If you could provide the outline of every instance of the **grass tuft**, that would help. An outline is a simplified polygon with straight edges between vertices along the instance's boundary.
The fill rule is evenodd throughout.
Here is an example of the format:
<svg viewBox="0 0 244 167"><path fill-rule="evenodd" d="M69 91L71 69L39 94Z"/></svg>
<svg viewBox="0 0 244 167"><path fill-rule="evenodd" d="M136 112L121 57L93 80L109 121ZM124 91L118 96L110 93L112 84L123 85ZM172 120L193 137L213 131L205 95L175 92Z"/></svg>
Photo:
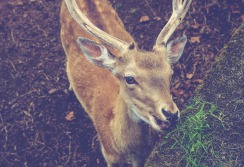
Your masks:
<svg viewBox="0 0 244 167"><path fill-rule="evenodd" d="M138 8L131 8L129 11L130 14L137 14L138 10Z"/></svg>
<svg viewBox="0 0 244 167"><path fill-rule="evenodd" d="M122 8L123 4L122 6L122 3L118 2L116 2L114 6L114 7L116 11Z"/></svg>
<svg viewBox="0 0 244 167"><path fill-rule="evenodd" d="M208 166L210 162L209 159L214 159L214 165L219 164L220 156L216 150L216 148L214 134L215 133L213 129L217 126L223 129L227 126L223 120L224 114L216 108L216 106L208 102L202 100L198 98L194 99L192 104L188 106L184 112L191 113L195 113L190 115L185 115L179 122L176 128L165 136L166 139L170 138L171 144L171 148L165 148L166 143L162 143L161 148L163 152L165 149L172 150L178 150L181 158L177 164L177 166L182 166L182 164L187 167L191 167ZM208 165L205 163L208 162Z"/></svg>

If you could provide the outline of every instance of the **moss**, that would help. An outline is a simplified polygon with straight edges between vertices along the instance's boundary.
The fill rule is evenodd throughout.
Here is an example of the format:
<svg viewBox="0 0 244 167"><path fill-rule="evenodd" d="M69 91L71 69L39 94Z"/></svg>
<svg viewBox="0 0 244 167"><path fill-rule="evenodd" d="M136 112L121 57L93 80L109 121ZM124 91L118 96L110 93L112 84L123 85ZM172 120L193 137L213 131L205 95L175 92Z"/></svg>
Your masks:
<svg viewBox="0 0 244 167"><path fill-rule="evenodd" d="M218 107L223 110L227 112L228 115L228 111L236 109L236 105L239 105L239 101L243 103L242 95L243 96L242 90L243 84L243 79L244 53L244 24L242 24L240 28L235 32L230 41L223 49L219 57L216 62L213 66L211 71L207 77L204 84L201 88L197 90L197 94L199 94L205 99L217 103Z"/></svg>
<svg viewBox="0 0 244 167"><path fill-rule="evenodd" d="M203 84L199 86L195 92L195 96L199 97L212 104L216 105L222 112L224 116L222 122L226 122L224 127L217 126L214 125L211 133L214 138L212 145L216 146L215 148L220 159L216 160L213 158L211 163L207 162L201 162L207 166L213 164L220 166L244 166L244 161L243 163L244 155L243 156L244 148L243 149L244 142L243 140L244 136L243 132L244 124L244 114L243 91L242 93L243 85L244 49L244 22L236 31L227 45L222 50L219 57L213 65ZM185 166L181 152L183 151L180 148L173 151L164 150L158 146L164 143L173 144L170 138L164 139L157 145L149 158L145 166L151 167L174 166L177 164L180 166Z"/></svg>

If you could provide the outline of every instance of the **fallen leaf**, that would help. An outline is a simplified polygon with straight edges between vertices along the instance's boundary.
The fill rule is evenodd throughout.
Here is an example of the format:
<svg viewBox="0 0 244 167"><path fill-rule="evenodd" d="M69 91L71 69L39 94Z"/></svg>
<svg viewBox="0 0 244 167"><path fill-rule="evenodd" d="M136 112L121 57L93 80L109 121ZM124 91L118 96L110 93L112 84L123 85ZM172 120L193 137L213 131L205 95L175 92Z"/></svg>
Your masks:
<svg viewBox="0 0 244 167"><path fill-rule="evenodd" d="M198 29L199 28L199 24L195 22L193 22L195 23L190 26L194 29Z"/></svg>
<svg viewBox="0 0 244 167"><path fill-rule="evenodd" d="M177 30L183 30L185 28L183 24L180 24L177 28Z"/></svg>
<svg viewBox="0 0 244 167"><path fill-rule="evenodd" d="M157 16L153 18L155 19L154 20L160 21L161 19L161 18Z"/></svg>
<svg viewBox="0 0 244 167"><path fill-rule="evenodd" d="M58 89L53 88L49 90L48 93L51 94L55 93Z"/></svg>
<svg viewBox="0 0 244 167"><path fill-rule="evenodd" d="M97 160L97 164L100 164L100 161L97 157L96 162Z"/></svg>
<svg viewBox="0 0 244 167"><path fill-rule="evenodd" d="M68 113L65 118L67 121L71 121L75 119L74 112L72 111Z"/></svg>
<svg viewBox="0 0 244 167"><path fill-rule="evenodd" d="M150 20L149 16L143 16L140 18L140 22L145 22Z"/></svg>
<svg viewBox="0 0 244 167"><path fill-rule="evenodd" d="M180 95L184 94L184 91L180 89L178 91L177 89L177 94Z"/></svg>
<svg viewBox="0 0 244 167"><path fill-rule="evenodd" d="M176 83L172 86L177 89L177 87L178 89L181 83L179 82Z"/></svg>
<svg viewBox="0 0 244 167"><path fill-rule="evenodd" d="M242 22L244 22L244 13L241 17Z"/></svg>
<svg viewBox="0 0 244 167"><path fill-rule="evenodd" d="M186 76L187 79L191 79L194 75L195 74L187 73Z"/></svg>
<svg viewBox="0 0 244 167"><path fill-rule="evenodd" d="M172 89L172 93L176 96L178 96L184 94L184 91L181 89Z"/></svg>
<svg viewBox="0 0 244 167"><path fill-rule="evenodd" d="M190 83L186 83L182 86L186 89L188 89L192 86L191 85Z"/></svg>
<svg viewBox="0 0 244 167"><path fill-rule="evenodd" d="M18 0L14 1L13 2L11 1L7 3L10 3L12 5L21 5L25 4L21 1L23 0Z"/></svg>
<svg viewBox="0 0 244 167"><path fill-rule="evenodd" d="M189 41L191 42L189 43L200 43L200 36L196 36L198 37L191 37Z"/></svg>
<svg viewBox="0 0 244 167"><path fill-rule="evenodd" d="M193 80L194 83L198 83L199 84L203 83L203 80L201 79L197 79Z"/></svg>

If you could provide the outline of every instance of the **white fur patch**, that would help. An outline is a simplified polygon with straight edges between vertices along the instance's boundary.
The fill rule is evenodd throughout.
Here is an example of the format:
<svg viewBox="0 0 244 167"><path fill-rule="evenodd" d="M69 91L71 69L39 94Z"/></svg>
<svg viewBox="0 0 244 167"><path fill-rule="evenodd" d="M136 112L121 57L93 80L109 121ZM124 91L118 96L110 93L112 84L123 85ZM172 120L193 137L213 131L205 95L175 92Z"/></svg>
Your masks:
<svg viewBox="0 0 244 167"><path fill-rule="evenodd" d="M156 120L152 117L150 117L150 121L152 122L151 125L155 130L160 131L161 131L160 127L157 125Z"/></svg>
<svg viewBox="0 0 244 167"><path fill-rule="evenodd" d="M133 114L132 116L133 118L132 119L136 122L140 122L141 120L149 124L151 124L149 120L140 114L139 114L135 108L136 107L132 107L131 110Z"/></svg>

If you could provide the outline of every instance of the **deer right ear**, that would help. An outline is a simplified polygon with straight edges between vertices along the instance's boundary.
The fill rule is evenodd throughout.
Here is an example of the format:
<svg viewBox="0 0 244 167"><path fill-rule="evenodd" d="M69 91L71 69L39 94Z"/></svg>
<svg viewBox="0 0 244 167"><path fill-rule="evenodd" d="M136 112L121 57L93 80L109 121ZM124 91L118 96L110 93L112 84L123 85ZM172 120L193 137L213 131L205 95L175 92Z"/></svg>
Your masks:
<svg viewBox="0 0 244 167"><path fill-rule="evenodd" d="M109 53L109 52L105 46L97 43L88 39L80 37L77 40L77 42L79 45L84 54L90 62L98 66L109 69L111 71L113 71L115 67L116 61L115 57Z"/></svg>
<svg viewBox="0 0 244 167"><path fill-rule="evenodd" d="M173 64L177 62L180 58L182 54L187 41L187 38L184 34L182 37L176 38L176 39L169 42L168 42L167 46L168 56L168 62L171 64Z"/></svg>

